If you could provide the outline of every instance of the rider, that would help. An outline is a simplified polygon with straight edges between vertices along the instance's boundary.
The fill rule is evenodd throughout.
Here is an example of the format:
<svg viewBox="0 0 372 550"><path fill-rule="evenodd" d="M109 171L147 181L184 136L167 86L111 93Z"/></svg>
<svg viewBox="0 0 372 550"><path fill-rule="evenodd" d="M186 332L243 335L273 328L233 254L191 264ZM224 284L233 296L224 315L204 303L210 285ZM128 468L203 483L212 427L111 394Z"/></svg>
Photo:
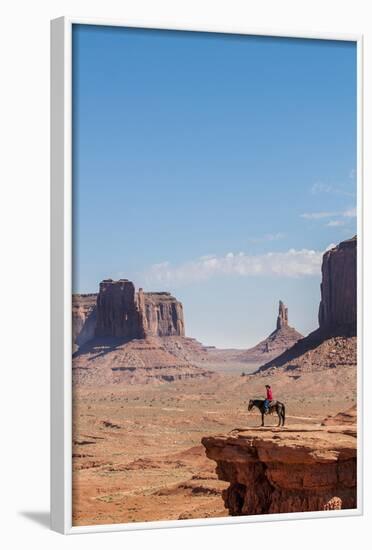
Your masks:
<svg viewBox="0 0 372 550"><path fill-rule="evenodd" d="M266 391L266 399L264 400L264 404L265 414L268 414L269 410L270 403L273 399L273 397L272 390L270 385L265 385Z"/></svg>

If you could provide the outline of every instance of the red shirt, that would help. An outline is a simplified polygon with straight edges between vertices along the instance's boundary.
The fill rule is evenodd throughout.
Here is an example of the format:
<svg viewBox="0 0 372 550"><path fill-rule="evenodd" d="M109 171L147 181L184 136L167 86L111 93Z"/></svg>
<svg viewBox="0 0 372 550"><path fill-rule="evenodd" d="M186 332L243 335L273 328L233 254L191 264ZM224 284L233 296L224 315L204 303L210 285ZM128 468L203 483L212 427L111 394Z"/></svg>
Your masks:
<svg viewBox="0 0 372 550"><path fill-rule="evenodd" d="M271 388L267 388L267 399L271 401L273 400L273 396Z"/></svg>

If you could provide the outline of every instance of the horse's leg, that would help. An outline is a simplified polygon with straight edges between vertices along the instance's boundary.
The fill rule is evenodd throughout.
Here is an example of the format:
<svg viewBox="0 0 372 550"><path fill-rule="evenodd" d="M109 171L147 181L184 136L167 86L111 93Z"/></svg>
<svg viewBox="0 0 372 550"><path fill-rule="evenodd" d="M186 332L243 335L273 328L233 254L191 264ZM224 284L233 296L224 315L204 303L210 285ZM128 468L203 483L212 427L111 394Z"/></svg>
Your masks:
<svg viewBox="0 0 372 550"><path fill-rule="evenodd" d="M281 411L278 407L276 410L278 417L278 425L276 426L280 427L281 426L281 422L282 418L281 415Z"/></svg>
<svg viewBox="0 0 372 550"><path fill-rule="evenodd" d="M264 425L264 413L262 412L261 411L262 421L261 427L265 426Z"/></svg>

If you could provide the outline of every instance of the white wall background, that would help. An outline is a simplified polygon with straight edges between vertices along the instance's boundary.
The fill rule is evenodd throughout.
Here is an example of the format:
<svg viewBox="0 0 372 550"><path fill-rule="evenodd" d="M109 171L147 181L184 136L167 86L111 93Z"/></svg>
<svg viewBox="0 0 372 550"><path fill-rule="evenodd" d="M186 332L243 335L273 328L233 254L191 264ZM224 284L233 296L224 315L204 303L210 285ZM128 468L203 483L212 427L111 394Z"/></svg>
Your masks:
<svg viewBox="0 0 372 550"><path fill-rule="evenodd" d="M282 522L222 527L210 527L62 537L46 528L49 505L49 143L49 19L67 15L138 20L149 23L209 25L248 25L252 28L296 31L355 32L365 34L365 275L365 337L371 334L371 217L371 165L372 31L368 0L121 0L73 0L26 1L8 0L2 7L0 39L1 43L0 127L1 131L1 224L0 351L0 460L1 464L0 507L0 539L3 548L30 546L37 548L99 548L103 546L135 548L237 548L270 547L291 549L324 548L350 549L364 543L372 517L371 494L365 489L365 517ZM370 484L369 463L371 459L371 420L365 419L365 481ZM365 344L365 377L366 397L370 402L372 359L370 341Z"/></svg>

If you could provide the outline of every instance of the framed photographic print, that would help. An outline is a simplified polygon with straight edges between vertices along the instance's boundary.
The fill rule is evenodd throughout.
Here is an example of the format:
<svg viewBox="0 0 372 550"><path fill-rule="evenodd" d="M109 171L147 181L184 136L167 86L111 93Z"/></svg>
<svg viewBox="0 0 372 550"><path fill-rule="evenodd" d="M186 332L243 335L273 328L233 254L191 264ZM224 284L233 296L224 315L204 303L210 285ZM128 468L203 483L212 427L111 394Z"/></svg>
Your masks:
<svg viewBox="0 0 372 550"><path fill-rule="evenodd" d="M247 28L158 28L125 22L62 18L52 21L52 342L51 475L52 528L63 533L135 529L352 515L362 513L361 334L362 306L362 203L361 158L362 37L251 31Z"/></svg>

